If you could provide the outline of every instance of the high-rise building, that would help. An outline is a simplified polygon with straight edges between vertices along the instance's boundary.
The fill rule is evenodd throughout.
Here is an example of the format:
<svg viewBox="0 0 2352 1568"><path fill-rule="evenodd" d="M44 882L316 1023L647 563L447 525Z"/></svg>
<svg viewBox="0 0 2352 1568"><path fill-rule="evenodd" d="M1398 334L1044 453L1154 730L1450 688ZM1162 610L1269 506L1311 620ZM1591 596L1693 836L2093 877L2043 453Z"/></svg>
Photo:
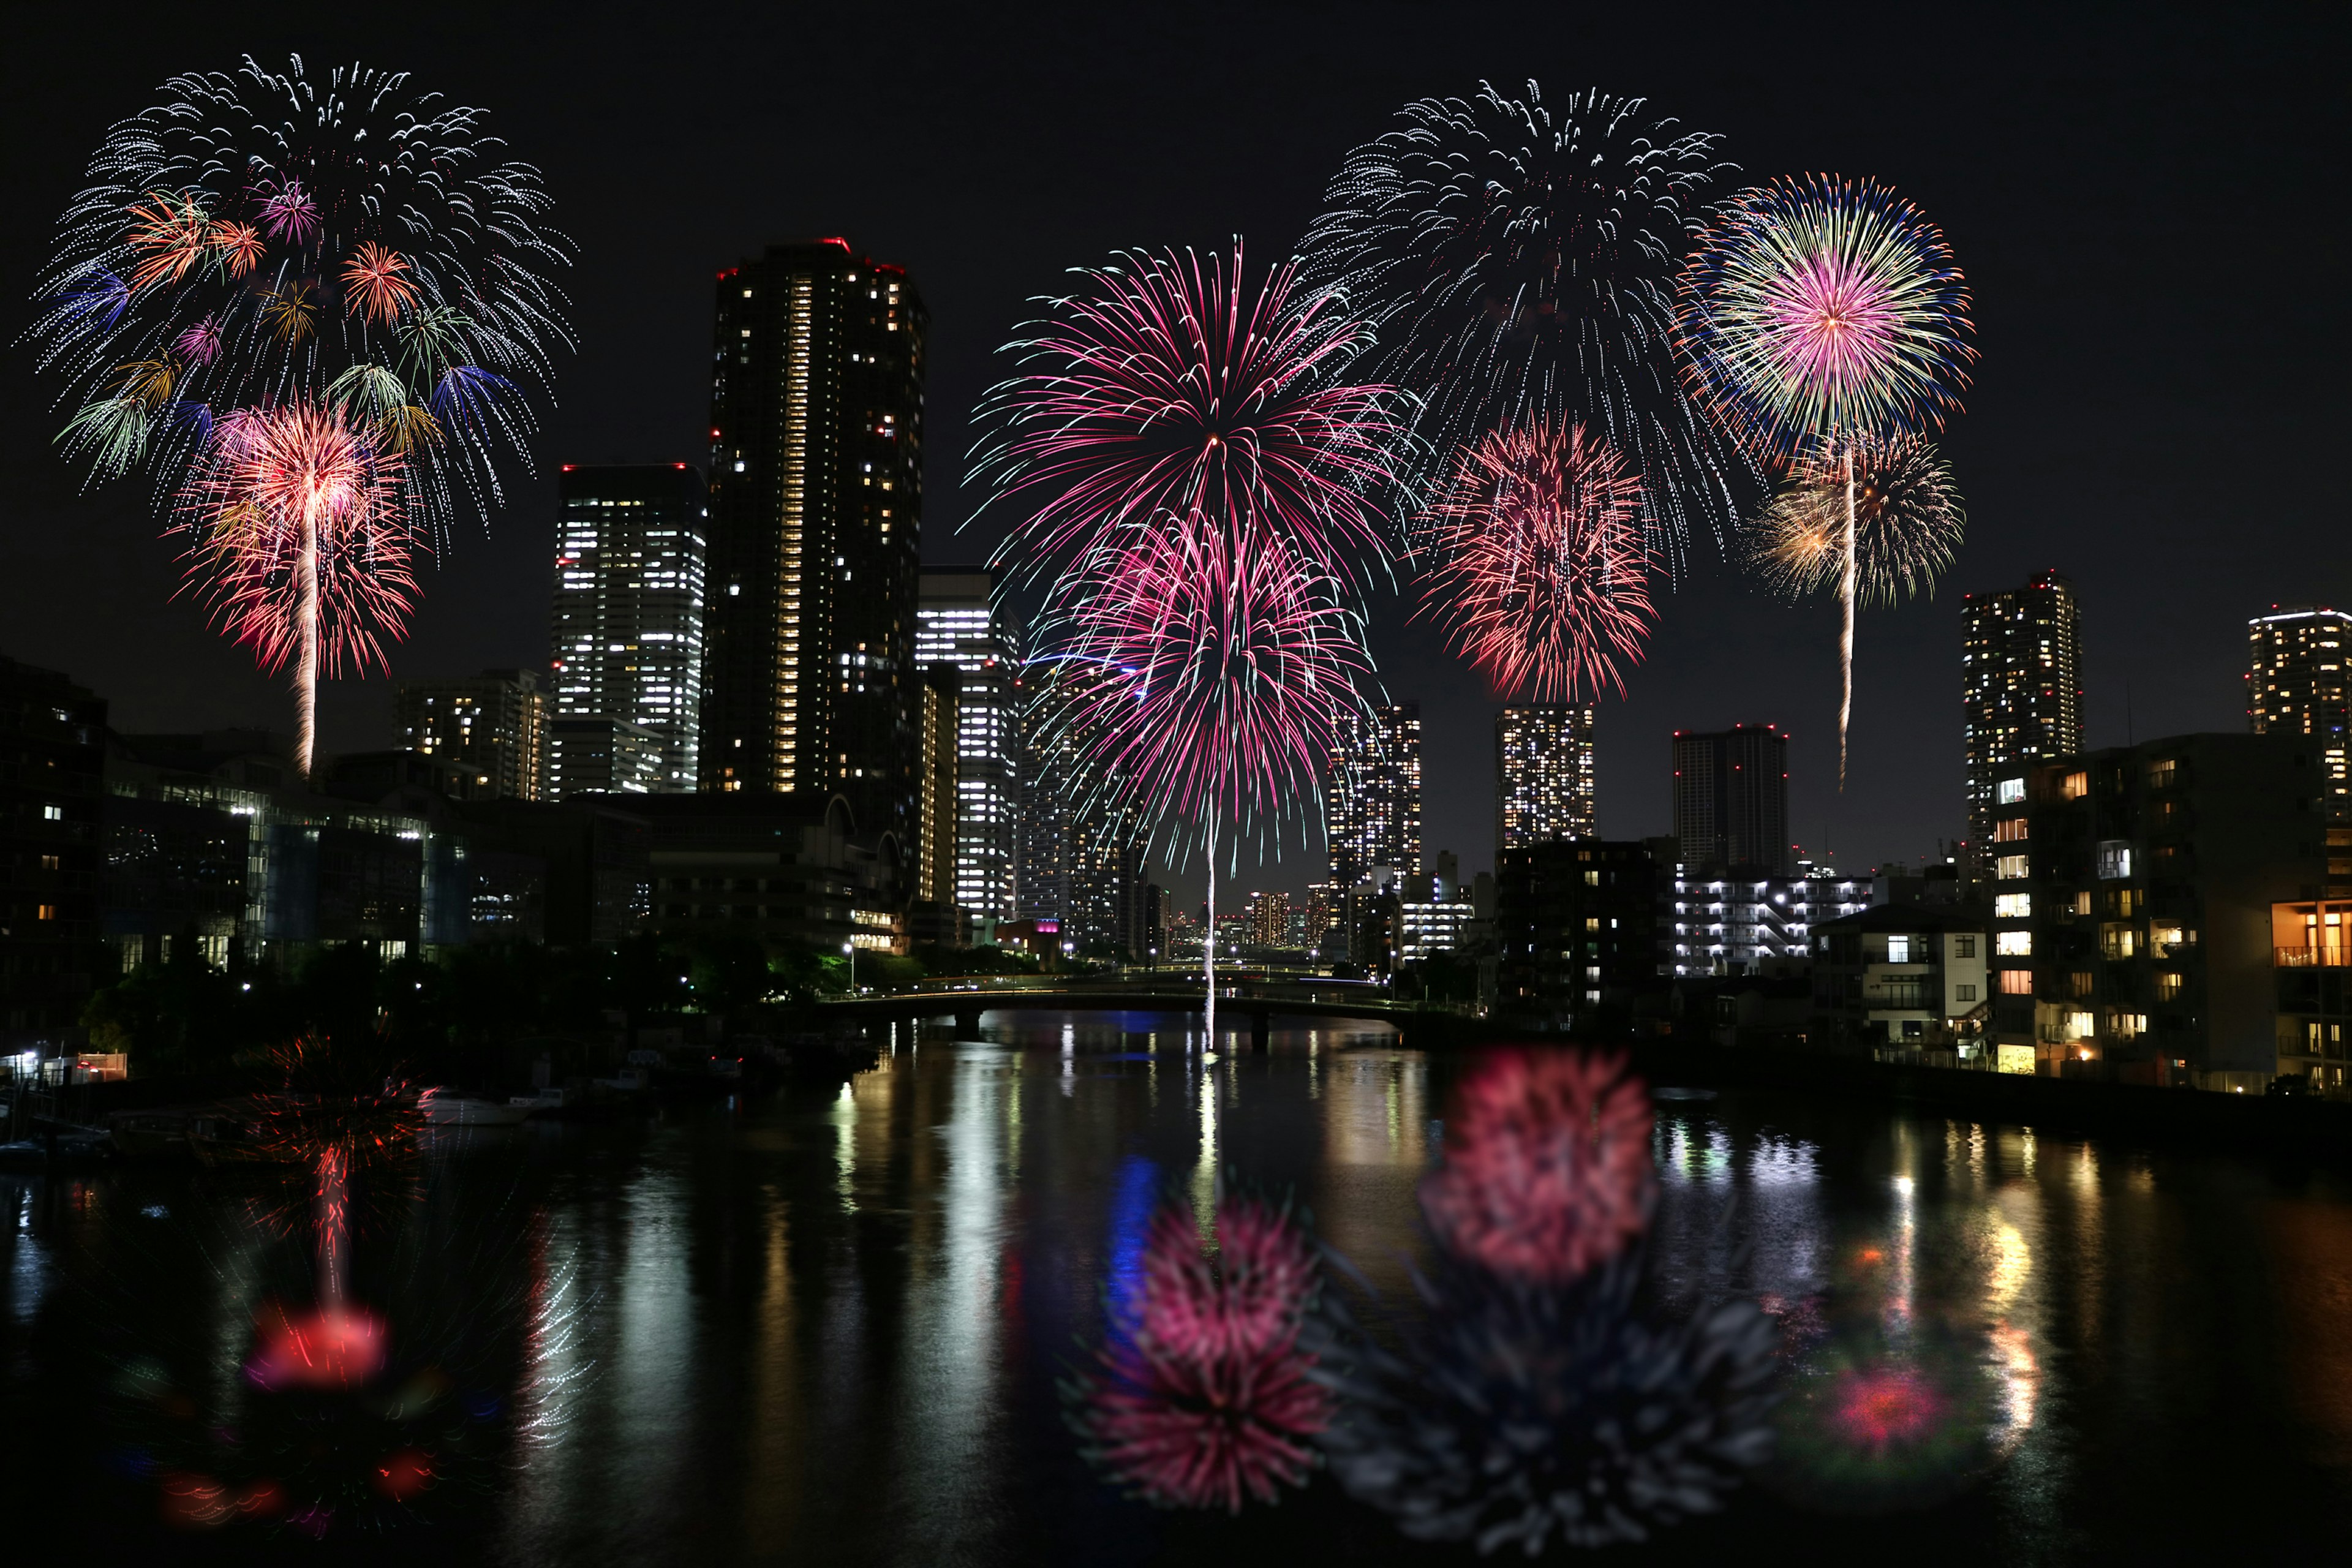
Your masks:
<svg viewBox="0 0 2352 1568"><path fill-rule="evenodd" d="M2078 754L2084 746L2079 605L2071 584L2053 570L2035 574L2022 589L1962 596L1964 733L1969 838L1979 858L1986 853L1997 811L1994 792L2000 779L2017 776L2027 761Z"/></svg>
<svg viewBox="0 0 2352 1568"><path fill-rule="evenodd" d="M1673 739L1674 823L1681 860L1695 868L1751 870L1777 878L1790 875L1793 857L1788 831L1788 738L1772 724L1740 724L1720 732L1675 732Z"/></svg>
<svg viewBox="0 0 2352 1568"><path fill-rule="evenodd" d="M552 797L547 786L549 705L541 675L528 669L491 669L471 678L399 681L395 688L395 712L404 748L467 771L475 796L537 800Z"/></svg>
<svg viewBox="0 0 2352 1568"><path fill-rule="evenodd" d="M1282 891L1255 890L1249 895L1245 905L1251 942L1259 947L1278 948L1288 946L1291 926L1291 895Z"/></svg>
<svg viewBox="0 0 2352 1568"><path fill-rule="evenodd" d="M687 464L616 466L563 465L560 480L561 514L551 635L551 717L561 719L611 719L646 730L659 740L661 792L689 792L696 789L705 627L709 491L701 475Z"/></svg>
<svg viewBox="0 0 2352 1568"><path fill-rule="evenodd" d="M1343 889L1353 889L1376 866L1408 874L1420 869L1422 845L1422 783L1421 723L1417 701L1371 709L1370 715L1345 721L1329 763L1327 791L1327 830L1331 879Z"/></svg>
<svg viewBox="0 0 2352 1568"><path fill-rule="evenodd" d="M667 788L667 751L665 737L647 728L621 720L600 716L551 719L548 724L547 762L543 799L568 800L589 794L639 795L678 793Z"/></svg>
<svg viewBox="0 0 2352 1568"><path fill-rule="evenodd" d="M719 276L710 425L710 567L700 768L703 787L725 791L842 791L854 800L861 827L911 838L918 826L919 749L914 641L919 555L926 311L905 270L856 256L844 239L779 245Z"/></svg>
<svg viewBox="0 0 2352 1568"><path fill-rule="evenodd" d="M1019 908L1016 895L1018 810L1017 647L992 599L992 578L984 568L922 573L917 610L916 658L919 667L949 666L961 672L958 725L957 839L954 853L955 901L982 915L1008 920L1032 913L1059 914L1060 908L1034 910Z"/></svg>
<svg viewBox="0 0 2352 1568"><path fill-rule="evenodd" d="M1496 846L1499 850L1553 839L1593 837L1596 833L1593 734L1594 709L1590 703L1507 707L1496 717Z"/></svg>
<svg viewBox="0 0 2352 1568"><path fill-rule="evenodd" d="M954 666L933 664L922 668L920 731L922 741L919 855L915 897L940 905L958 905L957 886L959 821L958 778L961 693L959 673Z"/></svg>
<svg viewBox="0 0 2352 1568"><path fill-rule="evenodd" d="M1016 873L1017 915L1024 920L1059 918L1071 907L1071 813L1061 791L1070 776L1066 742L1043 733L1032 717L1042 700L1039 675L1026 672L1014 677L1014 775L1019 806L1015 828L1018 851Z"/></svg>
<svg viewBox="0 0 2352 1568"><path fill-rule="evenodd" d="M64 675L0 658L0 1055L35 1048L58 1056L97 980L100 963L101 878L110 872L103 820L108 800L103 775L108 748L107 703ZM142 858L131 845L121 859ZM160 859L150 844L142 858Z"/></svg>
<svg viewBox="0 0 2352 1568"><path fill-rule="evenodd" d="M2352 769L2347 769L2347 747L2352 747L2352 677L2346 672L2352 662L2352 614L2304 605L2251 618L2249 627L2248 717L2253 733L2286 732L2311 737L2323 775L2322 798L2327 821L2333 826L2352 824Z"/></svg>

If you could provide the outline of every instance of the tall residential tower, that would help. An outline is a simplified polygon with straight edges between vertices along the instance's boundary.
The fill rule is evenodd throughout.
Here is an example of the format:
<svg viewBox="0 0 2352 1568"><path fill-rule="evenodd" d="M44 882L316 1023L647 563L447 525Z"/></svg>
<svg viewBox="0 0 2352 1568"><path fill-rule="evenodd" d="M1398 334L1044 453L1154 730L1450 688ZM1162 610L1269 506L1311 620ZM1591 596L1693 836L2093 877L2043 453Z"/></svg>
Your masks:
<svg viewBox="0 0 2352 1568"><path fill-rule="evenodd" d="M401 680L395 686L395 716L405 748L471 771L474 789L483 795L536 801L547 797L548 739L547 693L537 670L491 669L471 678Z"/></svg>
<svg viewBox="0 0 2352 1568"><path fill-rule="evenodd" d="M1496 847L1498 850L1560 838L1590 837L1596 835L1593 733L1594 708L1589 704L1507 707L1496 719Z"/></svg>
<svg viewBox="0 0 2352 1568"><path fill-rule="evenodd" d="M1674 824L1679 858L1685 865L1751 871L1769 877L1787 877L1794 867L1788 824L1788 738L1770 724L1740 724L1722 732L1675 732L1673 739Z"/></svg>
<svg viewBox="0 0 2352 1568"><path fill-rule="evenodd" d="M1962 596L1964 736L1969 833L1979 857L1991 839L1996 808L1994 793L2000 780L2019 775L2025 762L2077 754L2084 749L2079 605L2071 584L2053 570L2036 574L2022 589Z"/></svg>
<svg viewBox="0 0 2352 1568"><path fill-rule="evenodd" d="M1014 643L992 600L992 578L984 567L922 573L917 615L916 659L919 666L948 666L960 672L954 899L976 915L1010 920L1030 911L1016 909L1017 731ZM1049 912L1063 913L1058 902Z"/></svg>
<svg viewBox="0 0 2352 1568"><path fill-rule="evenodd" d="M567 726L567 737L581 733L573 721L608 721L648 731L656 752L653 791L681 794L697 788L698 718L704 645L709 495L701 475L685 463L619 466L564 465L560 478L561 518L551 629L551 719Z"/></svg>
<svg viewBox="0 0 2352 1568"><path fill-rule="evenodd" d="M2254 617L2249 623L2248 718L2253 733L2282 731L2312 737L2320 770L2326 820L2332 826L2352 823L2352 773L2347 773L2347 744L2352 744L2352 680L2347 678L2347 657L2352 655L2352 614L2304 605Z"/></svg>
<svg viewBox="0 0 2352 1568"><path fill-rule="evenodd" d="M861 825L911 836L919 829L919 703L915 652L920 511L925 310L904 269L861 258L838 238L775 246L718 279L712 375L710 614L699 765L703 787L727 791L843 791L852 797Z"/></svg>
<svg viewBox="0 0 2352 1568"><path fill-rule="evenodd" d="M1327 830L1331 879L1343 889L1355 888L1375 868L1391 868L1402 876L1419 871L1422 853L1422 781L1421 723L1417 701L1371 709L1370 716L1345 721L1330 761L1327 792Z"/></svg>

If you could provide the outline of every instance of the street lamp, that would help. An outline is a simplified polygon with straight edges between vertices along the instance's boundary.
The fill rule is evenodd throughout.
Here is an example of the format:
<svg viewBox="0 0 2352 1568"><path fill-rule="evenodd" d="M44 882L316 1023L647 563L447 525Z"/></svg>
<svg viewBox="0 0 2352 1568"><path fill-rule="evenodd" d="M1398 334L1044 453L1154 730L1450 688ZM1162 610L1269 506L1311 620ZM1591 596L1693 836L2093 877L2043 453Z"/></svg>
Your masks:
<svg viewBox="0 0 2352 1568"><path fill-rule="evenodd" d="M855 942L845 942L842 951L848 956L850 988L853 998L857 993L855 975Z"/></svg>

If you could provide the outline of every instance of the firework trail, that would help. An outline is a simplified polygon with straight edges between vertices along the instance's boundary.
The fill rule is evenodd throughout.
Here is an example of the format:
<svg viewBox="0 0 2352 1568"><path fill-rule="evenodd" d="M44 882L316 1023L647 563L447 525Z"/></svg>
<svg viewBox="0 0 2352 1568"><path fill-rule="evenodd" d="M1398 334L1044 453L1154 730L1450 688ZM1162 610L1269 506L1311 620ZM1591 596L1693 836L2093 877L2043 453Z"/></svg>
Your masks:
<svg viewBox="0 0 2352 1568"><path fill-rule="evenodd" d="M1855 596L1859 602L1892 605L1903 596L1932 593L1937 576L1948 565L1960 542L1966 518L1949 466L1929 441L1908 435L1853 442ZM1768 500L1758 521L1750 559L1768 581L1794 598L1843 581L1846 452L1818 444L1800 453L1787 479Z"/></svg>
<svg viewBox="0 0 2352 1568"><path fill-rule="evenodd" d="M294 405L258 414L240 412L219 426L177 500L181 521L194 540L188 553L188 582L209 600L217 624L236 641L252 647L262 668L273 672L293 663L297 700L296 764L307 774L312 763L318 676L385 662L383 640L399 637L416 586L409 565L411 535L402 506L406 461L399 453L377 449L336 410Z"/></svg>
<svg viewBox="0 0 2352 1568"><path fill-rule="evenodd" d="M1352 152L1326 193L1329 207L1301 242L1307 278L1342 295L1379 335L1366 373L1421 395L1415 428L1427 460L1421 479L1440 479L1457 450L1506 428L1578 420L1622 453L1641 482L1640 514L1652 554L1675 571L1694 521L1719 536L1733 512L1729 480L1747 462L1693 404L1670 362L1676 273L1699 237L1708 191L1730 166L1716 157L1719 138L1652 117L1642 100L1579 91L1553 109L1531 81L1522 100L1483 84L1475 99L1418 100L1401 111L1402 126Z"/></svg>
<svg viewBox="0 0 2352 1568"><path fill-rule="evenodd" d="M1044 302L1049 313L1008 346L1022 367L982 398L971 472L993 504L1024 511L998 560L1018 559L1029 580L1085 553L1125 525L1196 513L1281 532L1328 569L1353 579L1359 556L1380 557L1386 542L1386 519L1373 497L1391 478L1392 453L1402 435L1389 389L1338 381L1370 339L1330 294L1300 288L1293 266L1276 268L1254 292L1248 286L1240 242L1230 254L1121 253L1109 267L1076 269L1080 290Z"/></svg>
<svg viewBox="0 0 2352 1568"><path fill-rule="evenodd" d="M480 112L413 88L406 75L350 65L313 79L297 57L275 72L247 58L239 71L173 77L156 105L112 127L90 160L87 184L65 212L29 331L41 366L63 378L69 414L59 441L99 480L145 469L161 499L177 496L192 470L219 466L218 434L242 417L293 407L334 411L372 447L404 457L396 477L401 515L427 542L446 537L458 511L500 502L502 463L527 459L532 398L545 392L557 355L573 347L549 273L571 262L572 242L544 224L551 204L534 167L507 159Z"/></svg>
<svg viewBox="0 0 2352 1568"><path fill-rule="evenodd" d="M1433 563L1424 580L1423 609L1448 621L1452 644L1507 696L1529 687L1538 702L1563 702L1623 684L1617 659L1638 660L1651 621L1650 569L1640 516L1642 486L1612 447L1592 437L1582 425L1562 421L1494 433L1461 453L1423 529L1423 542Z"/></svg>
<svg viewBox="0 0 2352 1568"><path fill-rule="evenodd" d="M1218 826L1229 818L1239 835L1269 828L1307 800L1319 798L1317 765L1330 751L1344 721L1366 711L1359 683L1372 679L1361 618L1337 576L1255 510L1222 518L1196 510L1126 525L1056 583L1047 603L1045 648L1034 661L1056 666L1039 711L1044 744L1063 749L1102 805L1143 823L1167 823L1177 838L1199 823L1209 867L1209 916L1213 934ZM1214 940L1205 945L1210 1038L1214 1039Z"/></svg>
<svg viewBox="0 0 2352 1568"><path fill-rule="evenodd" d="M1968 291L1941 232L1911 205L1874 181L1811 174L1740 192L1711 223L1684 277L1675 331L1687 383L1720 425L1765 460L1785 468L1810 447L1833 455L1844 490L1840 785L1845 773L1858 577L1855 453L1862 444L1924 427L1939 428L1967 384L1966 366L1973 361Z"/></svg>

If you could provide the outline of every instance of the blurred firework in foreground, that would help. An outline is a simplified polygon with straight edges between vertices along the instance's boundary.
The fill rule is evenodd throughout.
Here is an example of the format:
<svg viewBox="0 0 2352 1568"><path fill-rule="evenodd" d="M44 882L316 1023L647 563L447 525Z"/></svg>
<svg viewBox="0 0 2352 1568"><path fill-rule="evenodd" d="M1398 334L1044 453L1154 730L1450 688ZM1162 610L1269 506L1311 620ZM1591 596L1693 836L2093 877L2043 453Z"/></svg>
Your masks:
<svg viewBox="0 0 2352 1568"><path fill-rule="evenodd" d="M1326 194L1328 207L1300 244L1314 285L1338 290L1379 335L1367 369L1422 399L1416 428L1434 477L1465 447L1519 425L1580 422L1619 451L1640 484L1636 498L1648 551L1674 570L1693 521L1718 534L1731 515L1730 477L1745 466L1678 383L1670 358L1676 272L1699 235L1711 189L1728 166L1716 156L1719 138L1654 116L1642 100L1582 90L1549 105L1531 81L1522 100L1484 84L1473 99L1424 99L1404 106L1400 127L1351 152Z"/></svg>
<svg viewBox="0 0 2352 1568"><path fill-rule="evenodd" d="M257 412L239 410L219 425L180 494L179 514L191 537L188 579L208 600L222 628L253 650L262 668L273 672L293 663L297 699L296 764L308 773L314 743L318 678L385 660L383 640L398 638L415 588L403 497L407 461L400 453L380 449L334 409L294 404Z"/></svg>
<svg viewBox="0 0 2352 1568"><path fill-rule="evenodd" d="M1022 366L982 399L971 472L993 504L1023 510L999 555L1032 580L1133 528L1171 514L1278 538L1329 573L1353 581L1360 556L1384 552L1387 522L1375 496L1388 479L1400 435L1388 390L1342 379L1369 337L1332 295L1300 287L1293 265L1277 268L1253 290L1238 241L1230 254L1122 253L1108 267L1076 269L1077 291L1045 301L1049 313L1006 346Z"/></svg>
<svg viewBox="0 0 2352 1568"><path fill-rule="evenodd" d="M1580 424L1563 420L1495 432L1462 452L1432 509L1420 543L1432 561L1423 582L1423 608L1446 623L1450 641L1507 697L1527 689L1538 702L1562 703L1624 686L1619 660L1638 661L1651 623L1650 565L1639 517L1643 488L1617 451Z"/></svg>
<svg viewBox="0 0 2352 1568"><path fill-rule="evenodd" d="M1351 1495L1381 1508L1412 1538L1541 1552L1554 1541L1580 1548L1644 1540L1655 1530L1717 1509L1745 1474L1769 1456L1777 1342L1769 1318L1744 1301L1717 1306L1680 1322L1661 1318L1648 1300L1646 1233L1654 1193L1647 1097L1617 1058L1566 1050L1498 1052L1475 1068L1449 1121L1445 1162L1423 1185L1435 1259L1416 1279L1426 1315L1419 1324L1376 1333L1334 1292L1324 1293L1304 1341L1339 1405L1321 1443L1338 1479Z"/></svg>
<svg viewBox="0 0 2352 1568"><path fill-rule="evenodd" d="M1300 1224L1290 1212L1253 1198L1225 1198L1217 1205L1218 1268L1210 1267L1188 1206L1171 1202L1154 1214L1145 1248L1140 1299L1123 1318L1115 1314L1105 1342L1063 1389L1068 1418L1097 1468L1157 1505L1240 1510L1246 1497L1272 1503L1280 1486L1300 1484L1315 1460L1312 1440L1330 1418L1330 1395L1307 1375L1311 1363L1297 1347L1302 1321L1318 1287L1315 1256Z"/></svg>
<svg viewBox="0 0 2352 1568"><path fill-rule="evenodd" d="M1451 1250L1499 1276L1565 1284L1617 1255L1646 1229L1656 1191L1648 1146L1654 1117L1640 1083L1625 1075L1622 1058L1579 1052L1500 1052L1462 1086L1455 1113L1447 1119L1445 1162L1421 1184L1423 1212Z"/></svg>
<svg viewBox="0 0 2352 1568"><path fill-rule="evenodd" d="M1853 443L1855 590L1856 602L1892 605L1903 597L1932 594L1936 579L1949 564L1961 541L1966 517L1949 465L1931 443L1916 436L1897 436ZM1750 546L1751 559L1767 581L1793 598L1839 585L1843 580L1846 491L1843 453L1818 442L1803 450L1761 511Z"/></svg>
<svg viewBox="0 0 2352 1568"><path fill-rule="evenodd" d="M1835 546L1843 616L1841 642L1840 782L1843 788L1852 709L1855 606L1860 589L1859 455L1871 445L1940 426L1968 384L1967 367L1974 359L1967 289L1943 235L1913 205L1874 180L1810 174L1742 191L1712 221L1683 279L1675 334L1686 381L1717 421L1760 458L1783 470L1825 461L1834 464L1841 527Z"/></svg>
<svg viewBox="0 0 2352 1568"><path fill-rule="evenodd" d="M110 128L63 219L29 329L42 367L63 377L70 412L59 440L100 480L145 469L163 496L177 495L194 475L212 489L242 424L296 409L334 417L360 445L405 461L377 471L394 521L430 541L446 532L461 506L482 510L502 499L500 467L527 458L532 398L546 390L556 356L572 346L549 273L571 262L571 241L544 225L551 203L533 167L507 159L480 112L415 89L405 74L348 65L312 79L298 57L276 72L247 58L238 72L178 75L164 84L162 102Z"/></svg>

